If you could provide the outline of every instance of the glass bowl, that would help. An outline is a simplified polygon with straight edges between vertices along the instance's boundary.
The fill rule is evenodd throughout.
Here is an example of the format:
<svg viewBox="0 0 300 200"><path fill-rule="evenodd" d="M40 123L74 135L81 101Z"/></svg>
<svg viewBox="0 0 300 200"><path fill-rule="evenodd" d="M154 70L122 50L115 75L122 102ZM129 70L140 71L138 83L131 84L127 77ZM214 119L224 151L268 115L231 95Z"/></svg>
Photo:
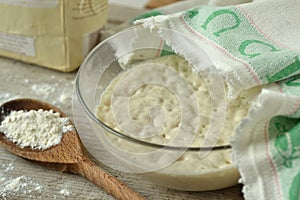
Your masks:
<svg viewBox="0 0 300 200"><path fill-rule="evenodd" d="M183 127L182 123L177 135L170 143L166 144L152 142L146 138L156 137L154 135L139 137L112 127L109 123L99 120L96 114L101 97L107 86L117 77L137 64L148 60L153 68L150 60L159 57L175 54L162 36L168 35L184 44L192 44L197 52L195 59L191 59L191 63L196 66L198 57L206 65L213 64L203 50L187 37L179 33L166 29L155 31L137 27L125 30L107 39L94 48L81 65L76 80L76 87L73 100L73 108L74 120L80 136L85 146L96 159L108 166L121 171L139 174L158 185L178 190L193 191L203 191L221 189L237 184L239 174L231 160L231 149L229 144L216 145L215 140L207 140L205 145L197 146L191 145L195 135L189 137L187 133L191 129ZM181 93L182 88L173 87L182 84L185 88L184 81L180 78L166 87L181 101L182 115L186 117L184 121L193 125L198 120L186 120L192 118L188 111L192 104L185 97L185 93ZM127 76L137 80L141 77L155 77L156 81L160 80L159 70L153 75L153 71L148 69ZM127 112L126 104L118 104L115 116L121 116ZM120 85L121 89L128 90L130 80ZM177 51L178 57L181 51ZM152 80L153 84L158 83ZM165 84L161 82L157 84Z"/></svg>

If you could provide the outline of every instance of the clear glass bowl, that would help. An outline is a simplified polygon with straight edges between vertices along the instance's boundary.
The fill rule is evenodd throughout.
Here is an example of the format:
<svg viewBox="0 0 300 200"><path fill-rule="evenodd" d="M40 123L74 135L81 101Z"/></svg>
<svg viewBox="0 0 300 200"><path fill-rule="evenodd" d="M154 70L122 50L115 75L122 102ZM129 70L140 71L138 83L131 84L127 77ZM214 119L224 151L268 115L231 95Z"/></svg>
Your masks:
<svg viewBox="0 0 300 200"><path fill-rule="evenodd" d="M76 81L76 88L73 100L74 102L73 106L74 120L80 136L90 153L101 162L115 169L127 172L139 173L151 181L159 185L173 189L191 191L202 191L219 189L231 186L236 184L239 177L239 173L231 161L231 149L229 145L206 147L192 147L176 145L163 145L146 141L118 131L112 128L104 122L99 120L95 115L100 99L101 95L109 83L117 76L133 64L158 57L162 55L174 54L170 47L166 45L160 35L163 34L171 34L182 42L188 42L194 45L201 59L209 59L203 50L187 37L177 32L165 29L161 29L160 34L156 32L141 28L132 28L121 32L109 38L98 45L85 59L79 70ZM93 145L86 145L85 140L93 141Z"/></svg>

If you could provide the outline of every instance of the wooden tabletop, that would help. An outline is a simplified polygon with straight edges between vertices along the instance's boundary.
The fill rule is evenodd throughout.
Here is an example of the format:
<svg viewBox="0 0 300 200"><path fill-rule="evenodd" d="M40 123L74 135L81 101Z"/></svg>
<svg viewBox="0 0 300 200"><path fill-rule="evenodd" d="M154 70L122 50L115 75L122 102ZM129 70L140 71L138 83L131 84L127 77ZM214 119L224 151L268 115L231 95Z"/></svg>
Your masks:
<svg viewBox="0 0 300 200"><path fill-rule="evenodd" d="M113 198L104 191L85 179L76 175L66 174L44 168L33 163L13 155L4 149L0 147L0 199L70 199L74 200L89 199L100 199L107 200ZM0 58L1 79L0 90L0 104L12 99L23 97L35 98L44 100L57 106L64 111L72 118L72 100L74 81L77 72L69 73L63 73L37 66L5 58ZM147 199L160 200L184 200L188 199L213 200L242 200L241 185L237 185L233 187L221 190L205 192L187 192L177 191L157 186L145 180L138 175L121 172L102 165L99 161L96 161L100 166L143 195Z"/></svg>

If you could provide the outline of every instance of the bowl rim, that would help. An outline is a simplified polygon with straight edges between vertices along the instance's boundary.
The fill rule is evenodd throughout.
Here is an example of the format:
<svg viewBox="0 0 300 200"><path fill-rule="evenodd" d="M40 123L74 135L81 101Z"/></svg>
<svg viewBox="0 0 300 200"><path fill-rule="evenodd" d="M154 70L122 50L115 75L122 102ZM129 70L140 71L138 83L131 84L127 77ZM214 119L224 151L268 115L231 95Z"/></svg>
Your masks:
<svg viewBox="0 0 300 200"><path fill-rule="evenodd" d="M190 151L210 151L225 150L230 149L232 148L230 144L216 146L200 147L191 147L175 146L165 145L149 142L135 138L120 132L112 128L97 118L93 112L89 109L84 100L84 99L81 94L80 89L79 79L80 75L84 68L90 60L94 55L96 50L113 37L116 37L126 31L128 31L132 29L143 29L139 27L132 27L134 28L129 28L119 32L107 38L94 47L94 48L86 57L83 61L78 70L77 75L75 81L75 93L79 101L85 112L92 120L105 129L110 133L114 134L114 135L126 140L132 142L154 148L163 148L167 150Z"/></svg>

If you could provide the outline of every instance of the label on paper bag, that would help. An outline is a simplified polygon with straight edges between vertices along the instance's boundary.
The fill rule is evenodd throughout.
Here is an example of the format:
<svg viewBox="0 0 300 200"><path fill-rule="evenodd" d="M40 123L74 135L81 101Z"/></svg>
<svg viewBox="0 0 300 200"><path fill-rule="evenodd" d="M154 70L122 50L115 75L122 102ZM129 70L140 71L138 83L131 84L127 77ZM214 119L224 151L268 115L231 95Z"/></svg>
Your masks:
<svg viewBox="0 0 300 200"><path fill-rule="evenodd" d="M30 37L19 36L15 35L11 35L3 33L0 32L0 49L13 52L16 53L23 54L27 56L35 56L35 50L34 43L34 39Z"/></svg>

